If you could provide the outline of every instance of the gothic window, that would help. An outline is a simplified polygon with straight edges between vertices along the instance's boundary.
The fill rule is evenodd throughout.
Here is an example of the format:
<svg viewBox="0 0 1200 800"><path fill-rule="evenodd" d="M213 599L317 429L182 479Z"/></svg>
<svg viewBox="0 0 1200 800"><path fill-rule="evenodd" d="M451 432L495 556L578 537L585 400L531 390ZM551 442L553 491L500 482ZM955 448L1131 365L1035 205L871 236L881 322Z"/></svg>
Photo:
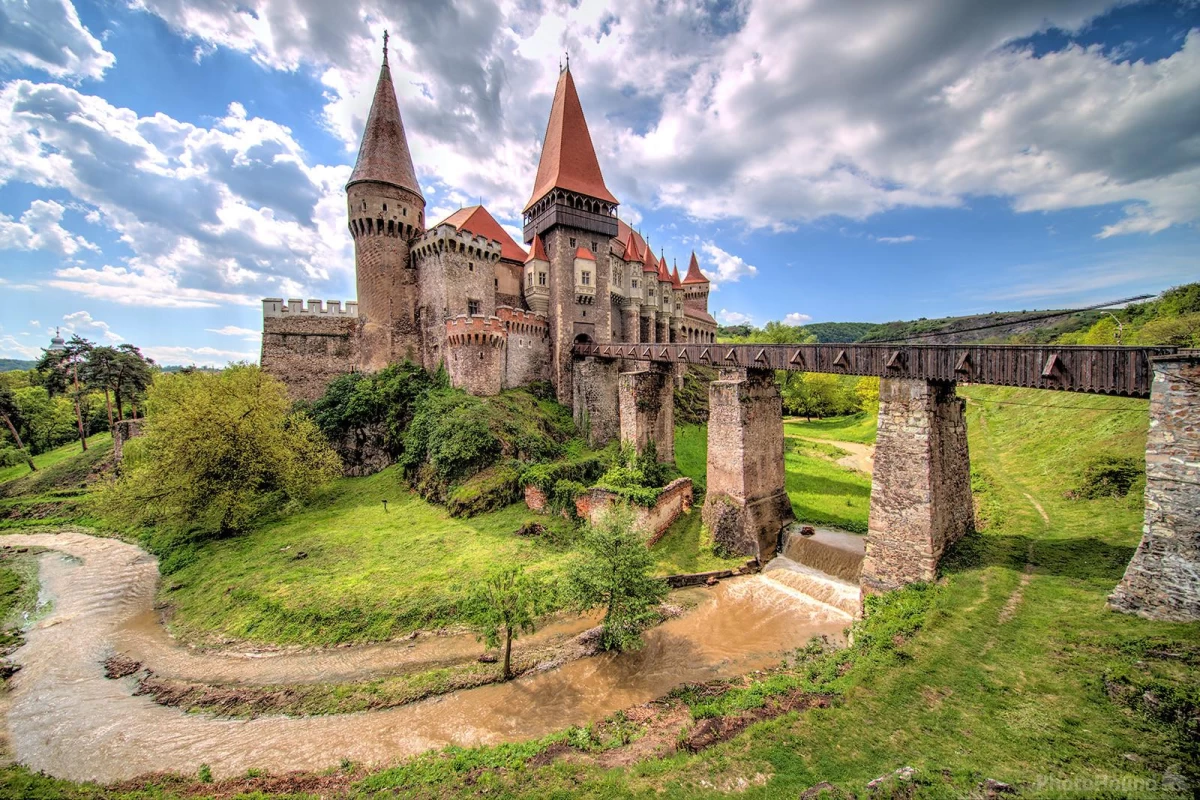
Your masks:
<svg viewBox="0 0 1200 800"><path fill-rule="evenodd" d="M547 274L544 272L538 272L538 282L540 286L547 286Z"/></svg>
<svg viewBox="0 0 1200 800"><path fill-rule="evenodd" d="M471 316L475 316L480 314L480 301L473 299L468 299L468 314Z"/></svg>
<svg viewBox="0 0 1200 800"><path fill-rule="evenodd" d="M631 280L633 290L638 288L638 281L635 279Z"/></svg>
<svg viewBox="0 0 1200 800"><path fill-rule="evenodd" d="M591 285L591 272L587 270L583 270L581 273L581 279L582 285L586 286Z"/></svg>

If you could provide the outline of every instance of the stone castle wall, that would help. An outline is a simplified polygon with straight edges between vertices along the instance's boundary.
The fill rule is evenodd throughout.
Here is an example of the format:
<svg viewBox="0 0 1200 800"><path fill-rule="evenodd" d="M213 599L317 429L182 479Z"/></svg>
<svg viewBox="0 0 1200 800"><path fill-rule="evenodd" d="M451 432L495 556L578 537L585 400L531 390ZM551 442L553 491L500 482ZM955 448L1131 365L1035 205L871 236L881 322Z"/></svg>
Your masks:
<svg viewBox="0 0 1200 800"><path fill-rule="evenodd" d="M1144 525L1142 539L1122 579L1109 599L1109 607L1151 619L1178 621L1200 621L1200 353L1155 359L1150 406L1150 427L1147 441Z"/></svg>
<svg viewBox="0 0 1200 800"><path fill-rule="evenodd" d="M440 225L428 231L413 246L413 261L418 275L419 293L419 310L417 314L422 332L421 364L427 369L435 371L446 357L446 320L468 313L470 300L479 304L476 314L492 317L496 311L496 267L500 254L500 246L498 242L457 230L452 225Z"/></svg>
<svg viewBox="0 0 1200 800"><path fill-rule="evenodd" d="M619 364L616 360L589 358L575 361L572 374L573 386L572 396L573 400L572 407L575 424L587 439L590 446L597 447L603 446L620 435L620 424L618 402L618 386Z"/></svg>
<svg viewBox="0 0 1200 800"><path fill-rule="evenodd" d="M663 536L678 517L692 508L693 487L691 478L681 477L664 487L653 507L633 505L634 527L645 535L647 546L652 546ZM576 500L576 511L579 517L594 524L613 505L624 501L618 493L594 486ZM543 496L541 506L546 506Z"/></svg>
<svg viewBox="0 0 1200 800"><path fill-rule="evenodd" d="M359 348L361 327L356 304L351 302L343 310L339 303L332 301L325 305L318 300L310 300L306 308L300 300L291 300L286 303L279 299L271 298L264 301L264 324L262 341L261 364L263 370L284 382L292 399L313 400L321 396L330 381L357 368L360 360Z"/></svg>
<svg viewBox="0 0 1200 800"><path fill-rule="evenodd" d="M580 229L559 225L545 233L543 240L550 266L550 286L549 315L551 347L550 362L551 377L560 403L571 407L573 387L571 376L572 347L577 336L585 335L594 341L602 341L611 329L609 295L609 275L607 254L612 239ZM575 288L575 254L577 246L591 249L594 242L601 253L594 253L597 257L594 279L594 303L577 303Z"/></svg>
<svg viewBox="0 0 1200 800"><path fill-rule="evenodd" d="M472 316L461 315L446 322L446 365L452 384L478 396L491 396L499 393L503 387L507 332L504 322L496 316Z"/></svg>
<svg viewBox="0 0 1200 800"><path fill-rule="evenodd" d="M545 318L524 310L501 306L496 309L496 316L504 323L507 337L502 382L503 388L513 388L525 386L535 381L550 380L550 369L549 328Z"/></svg>

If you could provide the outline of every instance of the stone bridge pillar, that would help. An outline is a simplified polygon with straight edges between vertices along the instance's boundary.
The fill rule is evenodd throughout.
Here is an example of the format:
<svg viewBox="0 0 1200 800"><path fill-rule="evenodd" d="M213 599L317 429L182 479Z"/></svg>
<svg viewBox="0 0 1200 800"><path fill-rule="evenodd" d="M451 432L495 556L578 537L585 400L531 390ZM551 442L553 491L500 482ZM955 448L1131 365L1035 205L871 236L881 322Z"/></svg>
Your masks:
<svg viewBox="0 0 1200 800"><path fill-rule="evenodd" d="M781 396L772 370L737 369L721 371L720 379L710 383L707 470L707 493L702 516L716 543L736 553L755 556L763 563L775 554L781 529L795 518L784 485L784 448Z"/></svg>
<svg viewBox="0 0 1200 800"><path fill-rule="evenodd" d="M882 379L881 383L877 441L869 516L869 531L860 582L865 593L888 591L912 582L934 580L938 563L947 547L973 529L974 521L969 472L969 459L963 400L956 396L954 383L913 379Z"/></svg>
<svg viewBox="0 0 1200 800"><path fill-rule="evenodd" d="M618 361L588 357L581 359L575 359L572 366L572 402L574 422L587 439L589 446L596 447L603 446L620 434L621 428L618 410Z"/></svg>
<svg viewBox="0 0 1200 800"><path fill-rule="evenodd" d="M618 382L620 433L622 443L632 443L641 453L650 441L654 441L658 462L670 462L674 460L674 435L673 414L674 384L670 366L663 367L652 362L648 369L620 374Z"/></svg>
<svg viewBox="0 0 1200 800"><path fill-rule="evenodd" d="M1110 608L1152 619L1176 621L1200 621L1200 351L1152 359L1154 374L1151 391L1150 420L1146 454L1146 480L1143 537L1123 577L1109 599Z"/></svg>

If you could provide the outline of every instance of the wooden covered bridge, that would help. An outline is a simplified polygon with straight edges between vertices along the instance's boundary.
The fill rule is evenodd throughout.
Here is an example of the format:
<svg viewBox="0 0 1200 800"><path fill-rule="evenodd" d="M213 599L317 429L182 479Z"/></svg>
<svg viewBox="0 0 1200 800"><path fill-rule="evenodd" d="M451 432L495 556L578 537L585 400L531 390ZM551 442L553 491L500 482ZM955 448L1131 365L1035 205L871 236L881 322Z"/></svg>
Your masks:
<svg viewBox="0 0 1200 800"><path fill-rule="evenodd" d="M785 491L782 404L774 370L881 377L879 422L866 551L860 582L864 593L884 591L912 582L933 579L945 548L974 528L964 404L955 392L958 382L1149 398L1151 422L1146 454L1147 473L1144 538L1109 603L1117 609L1157 619L1200 620L1200 352L1167 347L858 344L766 345L595 343L581 340L575 344L572 395L576 419L595 443L619 437L641 448L653 440L662 459L673 460L673 377L687 364L718 368L720 377L710 385L707 478L704 519L715 540L737 552L767 558L775 551L781 531L794 517Z"/></svg>

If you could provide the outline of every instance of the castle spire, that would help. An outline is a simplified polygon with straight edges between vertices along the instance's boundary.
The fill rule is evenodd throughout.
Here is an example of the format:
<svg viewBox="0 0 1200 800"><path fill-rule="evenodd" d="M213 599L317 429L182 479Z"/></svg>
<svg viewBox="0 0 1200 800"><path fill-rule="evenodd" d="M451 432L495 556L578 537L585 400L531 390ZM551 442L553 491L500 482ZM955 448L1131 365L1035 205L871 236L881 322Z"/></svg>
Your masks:
<svg viewBox="0 0 1200 800"><path fill-rule="evenodd" d="M710 283L700 270L696 256L693 250L691 257L687 273L682 282L684 284L706 284Z"/></svg>
<svg viewBox="0 0 1200 800"><path fill-rule="evenodd" d="M385 30L383 57L379 78L361 143L357 161L347 186L363 181L371 181L395 185L413 192L423 198L414 168L397 102L388 59L387 45L389 37Z"/></svg>
<svg viewBox="0 0 1200 800"><path fill-rule="evenodd" d="M606 187L575 86L571 71L567 69L561 70L547 127L533 192L525 208L525 212L552 190L556 188L578 193L607 203L618 204L617 200Z"/></svg>

